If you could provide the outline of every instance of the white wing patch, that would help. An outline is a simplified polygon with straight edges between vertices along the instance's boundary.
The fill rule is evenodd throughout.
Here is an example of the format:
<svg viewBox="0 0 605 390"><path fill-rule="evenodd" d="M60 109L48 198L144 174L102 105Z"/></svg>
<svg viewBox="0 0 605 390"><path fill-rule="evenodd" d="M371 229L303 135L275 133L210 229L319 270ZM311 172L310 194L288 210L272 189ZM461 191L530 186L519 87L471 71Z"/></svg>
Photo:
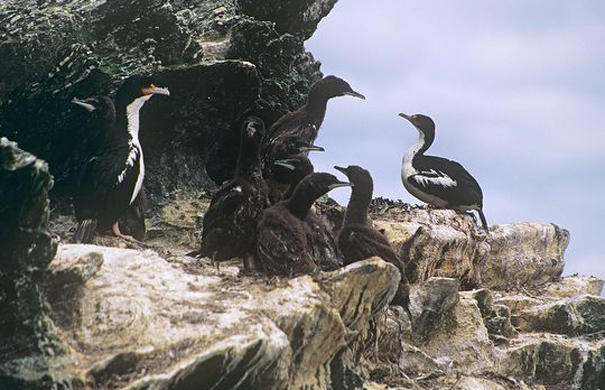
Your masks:
<svg viewBox="0 0 605 390"><path fill-rule="evenodd" d="M419 172L415 175L412 176L419 184L425 187L429 185L434 185L444 187L453 187L457 186L457 182L450 177L446 174L442 172L432 169L429 171L423 171Z"/></svg>
<svg viewBox="0 0 605 390"><path fill-rule="evenodd" d="M241 192L240 193L242 192L242 187L240 186L238 186L233 189L233 190L237 192Z"/></svg>

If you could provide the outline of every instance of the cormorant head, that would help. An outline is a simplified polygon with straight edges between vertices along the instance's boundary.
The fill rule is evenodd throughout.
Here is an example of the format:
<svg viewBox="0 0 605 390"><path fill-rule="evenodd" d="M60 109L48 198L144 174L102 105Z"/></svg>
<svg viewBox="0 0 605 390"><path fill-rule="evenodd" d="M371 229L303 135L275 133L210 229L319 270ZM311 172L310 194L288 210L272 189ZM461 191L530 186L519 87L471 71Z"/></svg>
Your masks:
<svg viewBox="0 0 605 390"><path fill-rule="evenodd" d="M244 120L242 128L242 133L245 138L250 139L260 140L264 136L265 126L263 121L259 117L253 116L249 116Z"/></svg>
<svg viewBox="0 0 605 390"><path fill-rule="evenodd" d="M300 154L287 159L278 160L273 163L272 172L273 178L280 183L285 184L290 184L299 182L301 179L314 172L314 168L310 160L305 156Z"/></svg>
<svg viewBox="0 0 605 390"><path fill-rule="evenodd" d="M72 101L72 103L80 107L84 108L87 112L92 114L94 117L98 118L102 121L108 123L112 123L115 119L115 107L112 100L106 96L101 95L90 98L84 100L80 100L75 98Z"/></svg>
<svg viewBox="0 0 605 390"><path fill-rule="evenodd" d="M435 124L431 118L427 116L422 114L418 114L408 115L404 113L400 113L399 116L407 120L419 131L425 134L434 134L435 128Z"/></svg>
<svg viewBox="0 0 605 390"><path fill-rule="evenodd" d="M303 179L301 181L296 188L295 193L302 192L304 193L305 197L310 197L313 199L317 199L333 189L346 186L351 186L351 183L347 182L339 181L337 177L328 173L313 173L308 175Z"/></svg>
<svg viewBox="0 0 605 390"><path fill-rule="evenodd" d="M353 96L361 99L365 99L365 96L353 90L351 86L344 80L333 75L329 75L318 81L312 86L309 95L309 99L315 98L328 99L341 96Z"/></svg>
<svg viewBox="0 0 605 390"><path fill-rule="evenodd" d="M135 101L139 107L152 96L156 94L163 95L171 95L167 88L158 87L154 78L150 76L138 75L133 75L126 79L116 93L116 106L121 107L128 107Z"/></svg>
<svg viewBox="0 0 605 390"><path fill-rule="evenodd" d="M359 166L355 165L351 165L345 168L338 166L334 166L335 169L345 174L354 187L361 186L373 186L373 181L369 171Z"/></svg>

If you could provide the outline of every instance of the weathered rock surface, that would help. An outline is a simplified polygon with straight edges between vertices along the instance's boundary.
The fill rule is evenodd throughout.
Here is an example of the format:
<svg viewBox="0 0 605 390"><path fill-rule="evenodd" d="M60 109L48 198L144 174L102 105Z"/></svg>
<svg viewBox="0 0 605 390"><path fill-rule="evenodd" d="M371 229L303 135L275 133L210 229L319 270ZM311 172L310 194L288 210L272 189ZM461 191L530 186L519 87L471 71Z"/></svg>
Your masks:
<svg viewBox="0 0 605 390"><path fill-rule="evenodd" d="M136 389L150 388L183 389L195 384L196 388L237 388L246 389L327 388L332 382L330 367L337 353L347 346L347 340L367 325L368 321L392 299L399 279L398 270L379 259L367 260L315 279L305 276L290 280L262 277L240 277L236 267L222 267L222 271L189 263L179 263L178 259L164 260L151 251L145 252L87 245L62 245L50 266L51 275L47 283L54 333L65 347L49 360L53 368L51 377L54 382L66 381L77 387Z"/></svg>
<svg viewBox="0 0 605 390"><path fill-rule="evenodd" d="M48 264L56 253L56 243L46 229L49 216L49 204L47 194L53 182L45 162L18 148L16 144L0 137L0 314L0 367L4 367L10 360L24 358L33 369L39 368L45 370L44 355L54 342L48 338L47 331L48 325L43 314L44 304L39 285ZM5 379L4 370L0 368L0 385Z"/></svg>
<svg viewBox="0 0 605 390"><path fill-rule="evenodd" d="M375 227L383 231L406 260L408 275L412 282L421 282L432 276L458 278L465 287L483 287L495 289L506 289L524 287L535 287L558 279L563 271L564 264L564 252L569 241L569 233L553 224L529 223L518 223L492 226L488 235L478 229L470 217L462 216L451 210L438 210L422 208L415 208L397 217L397 222L380 220L375 221ZM389 217L389 213L382 213L379 218Z"/></svg>

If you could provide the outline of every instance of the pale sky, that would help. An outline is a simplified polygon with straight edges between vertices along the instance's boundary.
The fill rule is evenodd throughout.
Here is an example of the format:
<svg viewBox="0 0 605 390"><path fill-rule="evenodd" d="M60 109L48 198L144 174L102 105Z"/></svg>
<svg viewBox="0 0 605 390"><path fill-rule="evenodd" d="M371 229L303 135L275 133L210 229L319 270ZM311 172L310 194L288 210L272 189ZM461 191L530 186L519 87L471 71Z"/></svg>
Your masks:
<svg viewBox="0 0 605 390"><path fill-rule="evenodd" d="M483 188L485 214L489 224L528 221L553 222L571 231L571 241L567 251L565 275L576 273L605 277L605 255L601 246L605 241L605 17L605 1L599 0L456 0L378 0L340 0L305 46L321 62L323 74L335 74L349 81L353 88L366 95L367 101L342 97L330 101L326 118L316 143L326 148L326 152L311 154L316 171L334 171L332 166L358 164L371 171L375 184L374 196L384 196L412 203L421 203L405 191L400 180L401 157L416 140L417 132L410 124L397 116L398 112L423 113L432 117L436 124L436 141L427 154L450 158L462 163ZM345 205L350 192L341 188L330 194Z"/></svg>

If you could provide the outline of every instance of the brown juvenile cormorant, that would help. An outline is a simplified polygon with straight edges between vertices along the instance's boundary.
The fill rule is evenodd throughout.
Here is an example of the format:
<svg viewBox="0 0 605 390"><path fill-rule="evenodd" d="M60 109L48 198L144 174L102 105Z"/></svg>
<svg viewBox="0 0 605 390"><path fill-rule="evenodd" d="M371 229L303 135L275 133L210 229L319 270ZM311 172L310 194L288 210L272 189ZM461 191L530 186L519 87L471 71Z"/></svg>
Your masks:
<svg viewBox="0 0 605 390"><path fill-rule="evenodd" d="M310 143L314 143L324 119L328 100L335 97L344 96L351 96L366 99L363 95L353 90L347 82L335 76L330 75L314 83L309 91L306 104L296 111L285 114L271 126L263 143L263 160L267 166L271 162L267 160L273 156L273 149L276 148L276 144L281 144L281 138L295 136L302 140Z"/></svg>
<svg viewBox="0 0 605 390"><path fill-rule="evenodd" d="M411 320L411 314L409 310L409 300L410 288L405 271L405 264L393 250L390 244L384 235L372 228L368 222L368 209L372 198L373 188L373 181L369 172L361 167L353 165L346 168L335 166L335 168L345 174L353 186L350 199L346 211L343 226L338 235L338 247L344 258L344 263L348 264L372 257L377 256L394 265L399 269L401 276L400 284L391 304L395 304L404 308Z"/></svg>
<svg viewBox="0 0 605 390"><path fill-rule="evenodd" d="M317 271L317 266L308 249L308 234L310 227L305 221L308 213L315 200L335 188L350 185L349 183L340 181L333 175L326 173L314 173L307 176L298 184L290 197L263 211L262 215L257 228L257 241L256 254L265 271L270 274L291 276L297 273L313 273Z"/></svg>
<svg viewBox="0 0 605 390"><path fill-rule="evenodd" d="M236 257L245 258L254 251L253 245L257 223L263 209L268 208L268 190L261 171L259 150L262 138L264 134L264 125L261 119L256 117L248 117L244 122L242 129L239 155L234 178L219 189L214 195L208 210L204 215L201 248L197 255L210 257L213 262L226 260Z"/></svg>
<svg viewBox="0 0 605 390"><path fill-rule="evenodd" d="M107 123L103 142L93 157L88 160L84 168L77 193L74 197L74 203L78 225L73 237L74 242L91 242L98 224L99 230L111 227L113 234L128 239L133 239L120 233L119 220L138 196L143 184L145 170L142 150L139 140L139 110L154 94L169 95L168 89L157 87L154 78L147 76L135 75L126 79L116 93L115 104L115 120Z"/></svg>
<svg viewBox="0 0 605 390"><path fill-rule="evenodd" d="M421 114L409 115L402 113L398 115L406 119L418 130L419 136L415 145L408 149L402 160L401 177L403 184L407 191L417 198L431 205L442 208L449 208L464 212L474 210L478 212L484 230L488 232L488 225L482 210L483 206L483 196L482 191L478 183L462 165L457 162L445 158L423 155L433 143L435 136L435 124L431 118Z"/></svg>

